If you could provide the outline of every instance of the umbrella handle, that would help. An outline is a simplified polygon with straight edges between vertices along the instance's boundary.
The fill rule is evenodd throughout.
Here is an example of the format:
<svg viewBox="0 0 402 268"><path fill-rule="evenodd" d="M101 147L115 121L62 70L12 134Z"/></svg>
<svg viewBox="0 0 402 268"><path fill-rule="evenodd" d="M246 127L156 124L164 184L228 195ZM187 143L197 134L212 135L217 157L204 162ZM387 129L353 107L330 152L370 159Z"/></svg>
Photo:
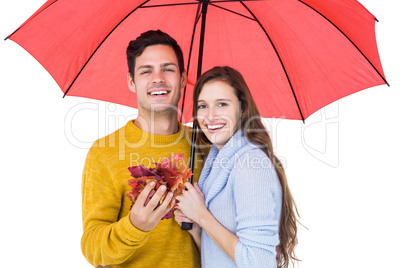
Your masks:
<svg viewBox="0 0 402 268"><path fill-rule="evenodd" d="M193 122L192 137L191 150L190 163L190 167L191 171L194 171L194 166L195 150L195 146L197 130L197 125L196 127L195 122ZM182 222L181 229L184 230L191 230L193 226L193 224L188 222ZM189 180L190 183L193 183L193 176L191 176Z"/></svg>
<svg viewBox="0 0 402 268"><path fill-rule="evenodd" d="M193 223L187 222L182 222L181 226L181 230L192 230L193 226ZM190 183L192 183L192 180L193 176L191 176L191 178L189 180ZM193 170L193 165L192 163L191 169ZM194 153L193 151L192 154Z"/></svg>
<svg viewBox="0 0 402 268"><path fill-rule="evenodd" d="M181 229L184 230L191 230L193 226L193 223L186 222L182 222Z"/></svg>

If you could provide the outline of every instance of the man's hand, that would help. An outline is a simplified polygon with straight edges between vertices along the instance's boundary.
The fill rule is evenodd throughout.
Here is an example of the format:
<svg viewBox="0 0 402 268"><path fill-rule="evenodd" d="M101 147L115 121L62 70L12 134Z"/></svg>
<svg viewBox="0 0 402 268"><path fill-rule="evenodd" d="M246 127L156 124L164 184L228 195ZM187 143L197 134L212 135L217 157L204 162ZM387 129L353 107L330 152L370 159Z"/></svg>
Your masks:
<svg viewBox="0 0 402 268"><path fill-rule="evenodd" d="M147 198L155 186L155 182L149 182L145 187L139 195L137 200L134 204L131 210L130 216L130 220L133 225L138 229L146 232L152 230L158 223L169 211L174 206L175 202L174 200L169 208L168 206L173 196L171 192L167 194L167 195L163 201L158 207L158 205L162 197L166 190L166 186L163 185L162 184L149 201L145 207L145 203Z"/></svg>

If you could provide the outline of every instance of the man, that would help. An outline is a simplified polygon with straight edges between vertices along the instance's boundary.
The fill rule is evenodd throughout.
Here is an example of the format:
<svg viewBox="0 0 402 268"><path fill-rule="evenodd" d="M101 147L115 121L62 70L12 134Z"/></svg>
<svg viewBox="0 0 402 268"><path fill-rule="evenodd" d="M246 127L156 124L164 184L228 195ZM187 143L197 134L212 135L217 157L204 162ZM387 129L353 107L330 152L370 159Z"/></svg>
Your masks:
<svg viewBox="0 0 402 268"><path fill-rule="evenodd" d="M160 186L146 206L144 205L147 197L154 187L151 183L146 186L130 211L131 202L126 195L131 189L127 182L131 178L128 167L142 164L148 168L156 162L173 154L184 153L184 157L187 162L190 156L191 130L177 122L177 108L180 97L180 90L187 84L182 52L176 41L168 35L158 30L145 32L134 41L131 41L127 49L127 58L129 69L127 80L129 89L136 94L138 103L138 117L115 132L95 142L89 151L84 168L82 189L83 201L83 234L81 244L83 254L92 265L100 267L106 266L121 267L200 267L199 253L187 230L183 232L173 218L160 220L172 208L168 205L173 198L169 193L160 206L158 204L167 188ZM194 179L198 180L202 162L195 161Z"/></svg>

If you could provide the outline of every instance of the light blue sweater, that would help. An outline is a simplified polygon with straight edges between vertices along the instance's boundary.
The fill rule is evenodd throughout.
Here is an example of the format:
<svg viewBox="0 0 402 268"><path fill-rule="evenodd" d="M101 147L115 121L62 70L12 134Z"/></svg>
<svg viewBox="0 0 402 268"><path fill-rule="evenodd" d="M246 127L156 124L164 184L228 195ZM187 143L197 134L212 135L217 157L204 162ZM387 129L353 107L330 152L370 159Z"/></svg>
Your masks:
<svg viewBox="0 0 402 268"><path fill-rule="evenodd" d="M278 229L280 218L282 199L281 186L274 168L271 162L264 152L255 145L250 144L239 129L230 139L220 151L213 145L207 158L199 180L199 185L206 198L206 206L218 221L226 228L240 238L235 250L235 264L202 229L201 246L201 252L202 266L207 268L216 267L242 267L253 268L262 267L267 268L276 267L276 247L279 243Z"/></svg>

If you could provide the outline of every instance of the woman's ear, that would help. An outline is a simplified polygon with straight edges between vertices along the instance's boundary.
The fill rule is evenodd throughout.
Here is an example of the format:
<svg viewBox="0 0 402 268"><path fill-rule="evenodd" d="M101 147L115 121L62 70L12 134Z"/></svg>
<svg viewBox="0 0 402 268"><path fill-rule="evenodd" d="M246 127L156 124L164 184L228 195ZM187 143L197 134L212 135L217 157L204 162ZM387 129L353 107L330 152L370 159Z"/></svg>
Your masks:
<svg viewBox="0 0 402 268"><path fill-rule="evenodd" d="M240 115L239 115L242 120L244 117L244 111L242 103L243 105L243 103L240 99L239 101L239 105Z"/></svg>

